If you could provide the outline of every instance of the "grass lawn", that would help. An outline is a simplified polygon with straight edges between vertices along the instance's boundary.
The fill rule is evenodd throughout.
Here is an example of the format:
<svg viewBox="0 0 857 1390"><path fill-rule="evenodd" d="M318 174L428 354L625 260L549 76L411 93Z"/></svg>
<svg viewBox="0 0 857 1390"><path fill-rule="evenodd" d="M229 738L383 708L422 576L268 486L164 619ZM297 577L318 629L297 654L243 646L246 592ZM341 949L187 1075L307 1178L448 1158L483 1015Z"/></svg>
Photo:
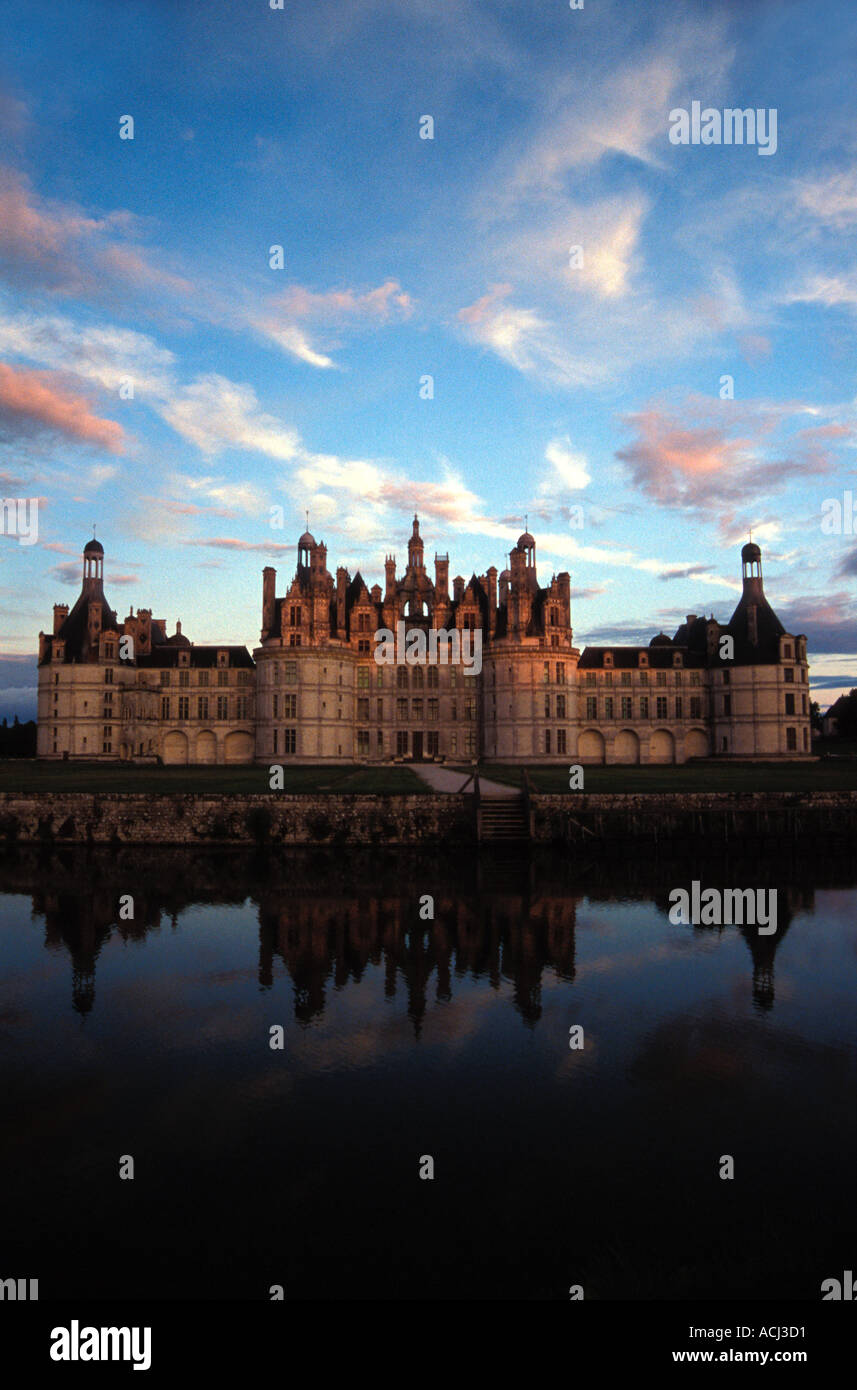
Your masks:
<svg viewBox="0 0 857 1390"><path fill-rule="evenodd" d="M32 792L181 793L216 795L270 793L268 766L163 767L2 759L0 763L0 792L28 793ZM419 794L428 792L428 787L407 767L294 766L284 768L283 792L299 794L329 793L346 794Z"/></svg>
<svg viewBox="0 0 857 1390"><path fill-rule="evenodd" d="M810 763L694 764L676 766L584 766L584 791L592 793L616 793L704 791L715 792L811 791L822 790L857 791L857 759L839 758ZM568 765L534 765L527 768L533 789L544 793L563 793L569 790ZM516 787L522 785L522 767L509 765L485 764L480 767L480 776Z"/></svg>

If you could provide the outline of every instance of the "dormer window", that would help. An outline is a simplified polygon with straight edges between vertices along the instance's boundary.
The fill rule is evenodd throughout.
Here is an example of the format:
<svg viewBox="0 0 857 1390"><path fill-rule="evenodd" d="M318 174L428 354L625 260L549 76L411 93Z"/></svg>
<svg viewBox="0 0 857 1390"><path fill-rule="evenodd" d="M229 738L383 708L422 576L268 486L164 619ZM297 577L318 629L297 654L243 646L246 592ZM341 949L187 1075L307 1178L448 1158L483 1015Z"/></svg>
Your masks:
<svg viewBox="0 0 857 1390"><path fill-rule="evenodd" d="M190 653L186 651L180 651L178 655L179 667L187 667L190 663Z"/></svg>
<svg viewBox="0 0 857 1390"><path fill-rule="evenodd" d="M679 653L675 653L673 657L673 667L682 667L683 663L683 656Z"/></svg>
<svg viewBox="0 0 857 1390"><path fill-rule="evenodd" d="M640 652L638 655L638 662L640 668L644 668L648 667L648 654L645 652Z"/></svg>
<svg viewBox="0 0 857 1390"><path fill-rule="evenodd" d="M604 668L612 668L613 664L613 652L604 652Z"/></svg>
<svg viewBox="0 0 857 1390"><path fill-rule="evenodd" d="M220 668L228 667L229 661L229 656L227 651L217 651L217 666Z"/></svg>

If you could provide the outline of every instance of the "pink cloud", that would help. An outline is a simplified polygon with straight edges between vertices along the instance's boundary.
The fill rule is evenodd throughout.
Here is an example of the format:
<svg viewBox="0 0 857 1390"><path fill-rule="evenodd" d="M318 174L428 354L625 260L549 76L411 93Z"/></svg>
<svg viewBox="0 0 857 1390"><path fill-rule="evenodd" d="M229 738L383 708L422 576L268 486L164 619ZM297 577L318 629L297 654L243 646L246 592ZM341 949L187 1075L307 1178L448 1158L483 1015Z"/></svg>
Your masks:
<svg viewBox="0 0 857 1390"><path fill-rule="evenodd" d="M395 280L389 280L382 285L361 294L351 289L316 293L299 285L292 285L273 301L274 308L282 310L289 318L333 320L345 317L365 317L385 322L394 316L405 318L413 312L413 300Z"/></svg>
<svg viewBox="0 0 857 1390"><path fill-rule="evenodd" d="M57 379L54 373L17 369L0 362L0 417L41 426L116 453L121 452L124 441L124 432L118 423L94 415L85 400L52 383Z"/></svg>

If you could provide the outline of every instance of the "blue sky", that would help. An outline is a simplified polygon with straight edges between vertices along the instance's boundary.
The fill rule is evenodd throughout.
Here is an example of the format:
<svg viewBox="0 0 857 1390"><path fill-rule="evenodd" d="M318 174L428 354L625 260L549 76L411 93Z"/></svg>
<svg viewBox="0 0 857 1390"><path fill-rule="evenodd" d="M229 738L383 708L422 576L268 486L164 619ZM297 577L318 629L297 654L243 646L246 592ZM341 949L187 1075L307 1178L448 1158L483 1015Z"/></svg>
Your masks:
<svg viewBox="0 0 857 1390"><path fill-rule="evenodd" d="M822 502L857 490L855 465L857 180L856 11L852 3L587 4L406 0L290 0L280 12L263 0L71 3L43 9L0 3L0 488L4 497L40 497L38 543L0 535L0 714L32 714L36 634L80 588L80 553L96 519L112 606L146 606L197 641L257 641L263 565L277 565L281 593L292 574L305 510L330 559L379 582L388 550L404 564L412 511L419 510L427 555L449 551L452 576L501 567L528 514L542 581L570 569L576 643L639 640L703 610L728 619L740 588L739 550L750 528L763 547L767 594L789 629L808 633L815 694L824 704L857 681L857 538L821 532ZM777 151L766 156L754 145L672 145L669 112L692 105L777 110ZM124 115L134 117L134 140L119 139ZM269 266L274 245L283 246L283 269ZM284 528L270 526L273 506L284 508ZM420 398L423 377L433 377L433 399ZM419 138L429 114L435 138Z"/></svg>

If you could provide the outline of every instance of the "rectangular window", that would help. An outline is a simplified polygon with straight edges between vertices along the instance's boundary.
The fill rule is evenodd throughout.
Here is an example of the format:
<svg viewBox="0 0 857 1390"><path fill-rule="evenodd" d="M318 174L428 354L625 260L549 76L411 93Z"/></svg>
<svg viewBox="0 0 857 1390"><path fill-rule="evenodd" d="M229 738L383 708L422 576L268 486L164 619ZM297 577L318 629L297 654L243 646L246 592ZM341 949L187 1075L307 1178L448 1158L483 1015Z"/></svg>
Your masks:
<svg viewBox="0 0 857 1390"><path fill-rule="evenodd" d="M237 675L237 682L239 686L245 686L250 684L250 673L246 671L239 671Z"/></svg>
<svg viewBox="0 0 857 1390"><path fill-rule="evenodd" d="M104 738L112 738L112 725L105 725L103 728L103 734Z"/></svg>
<svg viewBox="0 0 857 1390"><path fill-rule="evenodd" d="M357 690L368 690L370 687L370 668L367 666L359 666L357 672Z"/></svg>
<svg viewBox="0 0 857 1390"><path fill-rule="evenodd" d="M557 729L557 753L561 755L566 754L567 749L566 742L567 744L566 730L564 729Z"/></svg>
<svg viewBox="0 0 857 1390"><path fill-rule="evenodd" d="M793 655L792 646L790 643L785 643L783 648L784 654L784 658L791 660Z"/></svg>
<svg viewBox="0 0 857 1390"><path fill-rule="evenodd" d="M104 673L104 679L106 684L113 684L113 677L114 673L112 668L107 668Z"/></svg>
<svg viewBox="0 0 857 1390"><path fill-rule="evenodd" d="M464 716L465 720L472 721L476 720L476 696L470 696L465 698L464 705Z"/></svg>
<svg viewBox="0 0 857 1390"><path fill-rule="evenodd" d="M646 695L640 698L640 717L647 720L649 717L649 699Z"/></svg>
<svg viewBox="0 0 857 1390"><path fill-rule="evenodd" d="M451 703L451 707L450 716L452 721L457 721L457 703L454 699Z"/></svg>
<svg viewBox="0 0 857 1390"><path fill-rule="evenodd" d="M724 716L731 716L731 695L724 696Z"/></svg>
<svg viewBox="0 0 857 1390"><path fill-rule="evenodd" d="M286 719L297 719L297 698L296 694L283 694L283 717Z"/></svg>
<svg viewBox="0 0 857 1390"><path fill-rule="evenodd" d="M675 704L675 713L676 719L682 719L683 715L683 706L682 697L676 697Z"/></svg>
<svg viewBox="0 0 857 1390"><path fill-rule="evenodd" d="M225 669L218 670L218 687L224 687L229 685L229 671Z"/></svg>
<svg viewBox="0 0 857 1390"><path fill-rule="evenodd" d="M228 701L226 696L217 696L217 720L226 720L228 716Z"/></svg>
<svg viewBox="0 0 857 1390"><path fill-rule="evenodd" d="M379 722L383 721L384 716L383 713L383 700L379 698L376 703L377 707L377 712L376 717Z"/></svg>
<svg viewBox="0 0 857 1390"><path fill-rule="evenodd" d="M788 715L794 715L795 711L795 695L790 693L785 695L785 713Z"/></svg>
<svg viewBox="0 0 857 1390"><path fill-rule="evenodd" d="M289 638L289 646L292 648L300 647L301 643L301 636L300 632L291 632Z"/></svg>
<svg viewBox="0 0 857 1390"><path fill-rule="evenodd" d="M170 716L170 701L169 697L162 697L161 706L161 715L162 719L169 720Z"/></svg>
<svg viewBox="0 0 857 1390"><path fill-rule="evenodd" d="M408 672L407 667L403 664L397 665L396 682L397 689L408 689Z"/></svg>
<svg viewBox="0 0 857 1390"><path fill-rule="evenodd" d="M666 672L662 671L658 671L656 674L656 684L659 686L666 686L667 680Z"/></svg>
<svg viewBox="0 0 857 1390"><path fill-rule="evenodd" d="M457 673L454 667L450 669L449 676L449 685L451 689L455 689L457 685Z"/></svg>
<svg viewBox="0 0 857 1390"><path fill-rule="evenodd" d="M179 673L179 688L188 688L190 683L190 672L187 670L181 670Z"/></svg>
<svg viewBox="0 0 857 1390"><path fill-rule="evenodd" d="M283 752L286 754L292 754L296 753L296 728L287 728L283 730Z"/></svg>
<svg viewBox="0 0 857 1390"><path fill-rule="evenodd" d="M437 698L430 698L427 703L427 717L430 722L437 722L439 715L439 702Z"/></svg>
<svg viewBox="0 0 857 1390"><path fill-rule="evenodd" d="M370 733L368 729L357 729L357 756L368 757L370 748Z"/></svg>
<svg viewBox="0 0 857 1390"><path fill-rule="evenodd" d="M102 749L103 753L112 753L112 743L109 741L104 741ZM53 750L56 751L56 744Z"/></svg>
<svg viewBox="0 0 857 1390"><path fill-rule="evenodd" d="M452 755L457 755L458 747L458 739L457 732L452 732L449 737L449 750Z"/></svg>
<svg viewBox="0 0 857 1390"><path fill-rule="evenodd" d="M691 719L700 719L702 716L702 702L700 696L692 696L690 700L690 715Z"/></svg>
<svg viewBox="0 0 857 1390"><path fill-rule="evenodd" d="M639 678L640 684L644 686L648 686L649 682L649 673L645 670L641 670L639 673Z"/></svg>
<svg viewBox="0 0 857 1390"><path fill-rule="evenodd" d="M622 719L628 720L632 718L632 701L631 697L622 697L621 704Z"/></svg>
<svg viewBox="0 0 857 1390"><path fill-rule="evenodd" d="M614 717L614 701L612 697L605 697L605 719L611 719Z"/></svg>
<svg viewBox="0 0 857 1390"><path fill-rule="evenodd" d="M357 645L358 654L370 654L370 640L367 638L359 638Z"/></svg>
<svg viewBox="0 0 857 1390"><path fill-rule="evenodd" d="M722 673L722 684L726 686L731 685L731 672L728 670L724 670Z"/></svg>
<svg viewBox="0 0 857 1390"><path fill-rule="evenodd" d="M205 670L200 670L197 674L198 684L202 687L208 687L209 683L209 672Z"/></svg>
<svg viewBox="0 0 857 1390"><path fill-rule="evenodd" d="M236 719L244 721L249 718L249 696L239 696L236 700Z"/></svg>
<svg viewBox="0 0 857 1390"><path fill-rule="evenodd" d="M475 755L476 751L476 732L474 728L470 728L465 731L464 736L463 751L465 755Z"/></svg>
<svg viewBox="0 0 857 1390"><path fill-rule="evenodd" d="M557 684L565 684L565 668L564 663L558 662L555 665L555 678Z"/></svg>
<svg viewBox="0 0 857 1390"><path fill-rule="evenodd" d="M417 698L412 700L412 718L415 720L422 720L423 716L423 702L422 698Z"/></svg>
<svg viewBox="0 0 857 1390"><path fill-rule="evenodd" d="M621 674L621 684L624 686L630 686L632 680L630 671L623 671Z"/></svg>
<svg viewBox="0 0 857 1390"><path fill-rule="evenodd" d="M543 683L549 683L550 677L550 663L545 661L543 668Z"/></svg>
<svg viewBox="0 0 857 1390"><path fill-rule="evenodd" d="M544 717L549 720L551 716L550 696L547 692L544 698Z"/></svg>
<svg viewBox="0 0 857 1390"><path fill-rule="evenodd" d="M427 670L427 684L429 689L437 689L439 686L439 674L437 666L429 666Z"/></svg>
<svg viewBox="0 0 857 1390"><path fill-rule="evenodd" d="M593 696L588 696L586 700L586 715L588 720L595 720L597 716L597 699Z"/></svg>
<svg viewBox="0 0 857 1390"><path fill-rule="evenodd" d="M378 750L383 751L383 731L379 728L377 731L377 744Z"/></svg>
<svg viewBox="0 0 857 1390"><path fill-rule="evenodd" d="M424 668L418 665L413 667L412 676L412 688L419 689L423 689L424 685Z"/></svg>
<svg viewBox="0 0 857 1390"><path fill-rule="evenodd" d="M276 753L278 752L278 730L275 728L273 731L273 752Z"/></svg>
<svg viewBox="0 0 857 1390"><path fill-rule="evenodd" d="M284 680L286 684L293 684L297 683L298 677L298 663L293 660L287 660L284 665Z"/></svg>
<svg viewBox="0 0 857 1390"><path fill-rule="evenodd" d="M209 704L207 696L198 696L198 719L203 720L208 720L209 714Z"/></svg>
<svg viewBox="0 0 857 1390"><path fill-rule="evenodd" d="M551 749L551 730L546 728L545 733L545 753L550 755Z"/></svg>
<svg viewBox="0 0 857 1390"><path fill-rule="evenodd" d="M607 671L604 676L604 682L607 687L612 687L613 681L613 675L612 671Z"/></svg>
<svg viewBox="0 0 857 1390"><path fill-rule="evenodd" d="M787 683L794 683L794 667L786 667L784 670L784 681Z"/></svg>
<svg viewBox="0 0 857 1390"><path fill-rule="evenodd" d="M278 693L274 692L272 695L272 718L277 719L279 715L279 700Z"/></svg>
<svg viewBox="0 0 857 1390"><path fill-rule="evenodd" d="M357 701L357 718L364 721L369 721L369 705L370 703L368 698L359 698ZM368 731L367 736L368 739Z"/></svg>
<svg viewBox="0 0 857 1390"><path fill-rule="evenodd" d="M596 673L593 671L588 671L586 674L586 684L593 687L596 683Z"/></svg>
<svg viewBox="0 0 857 1390"><path fill-rule="evenodd" d="M289 625L293 628L301 626L301 608L298 606L291 606L289 612Z"/></svg>
<svg viewBox="0 0 857 1390"><path fill-rule="evenodd" d="M561 720L566 718L566 697L562 694L558 694L556 698L556 709L557 719Z"/></svg>
<svg viewBox="0 0 857 1390"><path fill-rule="evenodd" d="M790 726L787 730L787 747L788 751L797 751L797 736L796 729Z"/></svg>
<svg viewBox="0 0 857 1390"><path fill-rule="evenodd" d="M181 696L178 700L178 718L181 720L189 718L189 696Z"/></svg>
<svg viewBox="0 0 857 1390"><path fill-rule="evenodd" d="M401 722L406 722L408 717L408 702L406 698L400 698L396 700L397 719Z"/></svg>
<svg viewBox="0 0 857 1390"><path fill-rule="evenodd" d="M674 682L675 686L681 686L683 683L683 676L682 672L678 670L674 672Z"/></svg>
<svg viewBox="0 0 857 1390"><path fill-rule="evenodd" d="M437 730L432 731L428 731L426 735L426 749L428 757L437 757L439 752L439 735Z"/></svg>
<svg viewBox="0 0 857 1390"><path fill-rule="evenodd" d="M656 715L657 719L667 719L667 701L666 697L656 697Z"/></svg>
<svg viewBox="0 0 857 1390"><path fill-rule="evenodd" d="M384 686L383 668L380 666L376 666L376 688L380 689Z"/></svg>
<svg viewBox="0 0 857 1390"><path fill-rule="evenodd" d="M698 670L691 673L690 682L692 686L701 686L701 674Z"/></svg>
<svg viewBox="0 0 857 1390"><path fill-rule="evenodd" d="M171 681L171 673L167 670L161 670L160 675L160 682L161 686L169 686Z"/></svg>
<svg viewBox="0 0 857 1390"><path fill-rule="evenodd" d="M396 737L396 742L397 756L402 757L407 756L408 752L408 732L405 730L398 730Z"/></svg>

